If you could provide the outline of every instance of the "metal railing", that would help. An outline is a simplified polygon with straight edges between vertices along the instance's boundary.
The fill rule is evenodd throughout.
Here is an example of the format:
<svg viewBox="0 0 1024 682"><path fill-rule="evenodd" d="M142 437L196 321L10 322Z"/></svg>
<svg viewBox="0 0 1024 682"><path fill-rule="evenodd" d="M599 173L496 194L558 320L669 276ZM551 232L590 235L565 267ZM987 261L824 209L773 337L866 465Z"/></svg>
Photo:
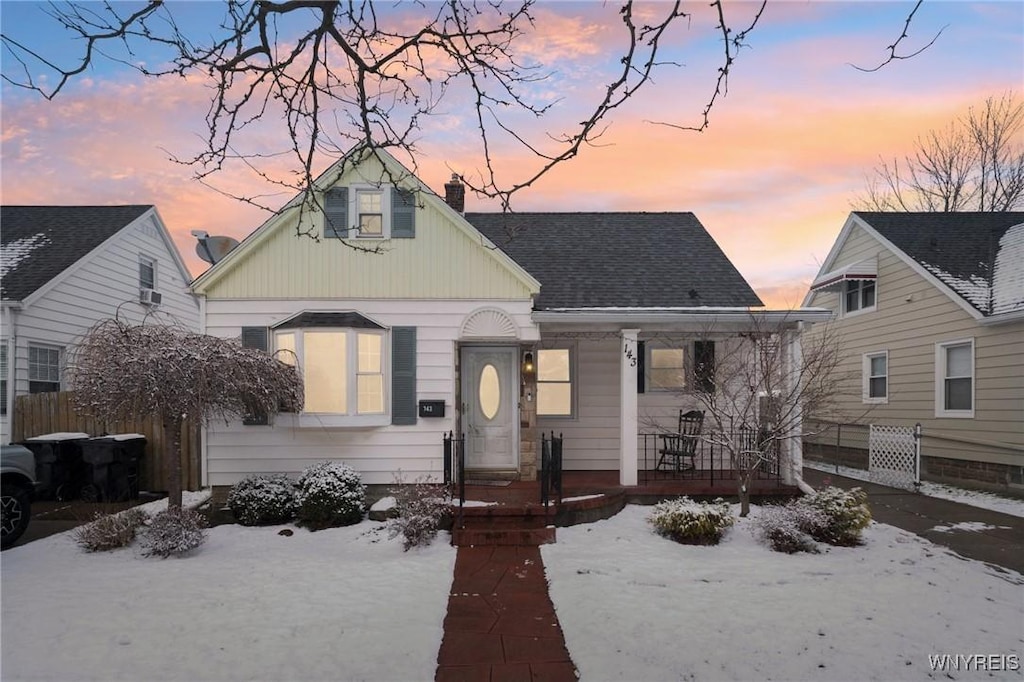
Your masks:
<svg viewBox="0 0 1024 682"><path fill-rule="evenodd" d="M556 504L560 504L562 500L562 462L563 438L561 434L556 437L553 430L549 439L546 434L542 433L541 444L541 469L540 474L541 504L546 506L552 499Z"/></svg>
<svg viewBox="0 0 1024 682"><path fill-rule="evenodd" d="M730 433L711 433L697 436L693 457L681 462L677 459L663 456L665 445L664 433L641 433L638 438L639 480L643 485L660 481L689 480L707 481L713 484L717 480L737 480L738 471L750 466L754 480L779 480L781 476L779 440L769 439L767 432L755 428L742 426Z"/></svg>
<svg viewBox="0 0 1024 682"><path fill-rule="evenodd" d="M445 484L457 483L459 502L460 507L464 506L465 500L465 435L460 433L457 437L451 430L443 436L444 456L444 480Z"/></svg>

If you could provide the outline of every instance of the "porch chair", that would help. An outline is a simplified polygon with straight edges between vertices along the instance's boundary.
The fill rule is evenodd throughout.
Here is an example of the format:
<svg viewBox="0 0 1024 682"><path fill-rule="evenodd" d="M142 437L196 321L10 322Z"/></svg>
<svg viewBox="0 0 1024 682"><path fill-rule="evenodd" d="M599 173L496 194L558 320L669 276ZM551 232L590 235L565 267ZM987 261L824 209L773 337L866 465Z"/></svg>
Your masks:
<svg viewBox="0 0 1024 682"><path fill-rule="evenodd" d="M661 435L663 446L659 451L660 456L656 468L660 470L671 463L673 469L677 471L695 468L694 462L697 452L697 446L702 427L704 415L703 411L691 410L685 412L680 410L677 433Z"/></svg>

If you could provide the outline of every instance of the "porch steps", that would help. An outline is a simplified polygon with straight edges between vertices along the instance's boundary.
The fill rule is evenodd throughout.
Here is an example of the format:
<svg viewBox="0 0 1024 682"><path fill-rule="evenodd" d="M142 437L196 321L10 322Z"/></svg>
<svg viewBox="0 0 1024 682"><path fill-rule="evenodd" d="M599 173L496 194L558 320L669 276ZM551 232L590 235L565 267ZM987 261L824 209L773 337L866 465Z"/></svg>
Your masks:
<svg viewBox="0 0 1024 682"><path fill-rule="evenodd" d="M536 504L517 504L455 508L455 521L452 533L452 545L459 546L536 546L555 542L554 512Z"/></svg>

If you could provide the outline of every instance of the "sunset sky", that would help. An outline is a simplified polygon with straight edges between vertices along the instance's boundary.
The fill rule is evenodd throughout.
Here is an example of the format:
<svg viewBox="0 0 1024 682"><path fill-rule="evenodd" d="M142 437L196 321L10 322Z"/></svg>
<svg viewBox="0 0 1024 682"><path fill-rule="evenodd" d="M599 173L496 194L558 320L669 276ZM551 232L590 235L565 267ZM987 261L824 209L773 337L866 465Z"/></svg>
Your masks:
<svg viewBox="0 0 1024 682"><path fill-rule="evenodd" d="M1024 90L1024 2L976 3L926 0L915 16L903 51L914 52L943 30L934 45L912 59L894 62L871 74L853 68L877 66L900 33L913 2L771 2L734 66L727 96L712 110L710 129L696 134L650 123L651 119L695 126L713 87L720 47L704 4L695 5L693 22L678 24L665 57L683 66L659 71L652 86L616 113L599 146L592 147L518 196L512 207L521 211L693 211L771 308L797 306L878 160L908 153L918 135L944 126L989 96ZM5 83L2 88L2 200L4 204L155 204L195 276L206 267L195 255L192 228L242 238L260 225L267 215L194 182L191 169L168 159L196 149L210 95L202 79L147 79L127 67L102 62L52 101ZM574 123L610 68L607 58L618 33L613 6L583 2L539 3L535 34L527 36L524 55L553 73L535 88L538 97L562 96L549 119L530 128L534 134L555 133ZM466 141L475 133L454 101L444 117L426 125L419 142L418 177L441 194L452 169L471 176L481 164ZM0 12L3 34L44 47L56 62L69 64L77 44L41 13L42 3L2 2ZM216 3L172 3L183 28L204 27ZM262 193L258 178L233 170L214 181L224 189L243 194ZM498 169L511 179L535 163L523 154L508 150ZM732 1L725 6L740 26L755 6ZM497 207L470 196L467 211L491 210ZM3 54L4 75L17 76L8 53ZM416 6L402 4L396 12L414 11ZM287 195L267 199L282 206ZM142 51L138 59L161 59Z"/></svg>

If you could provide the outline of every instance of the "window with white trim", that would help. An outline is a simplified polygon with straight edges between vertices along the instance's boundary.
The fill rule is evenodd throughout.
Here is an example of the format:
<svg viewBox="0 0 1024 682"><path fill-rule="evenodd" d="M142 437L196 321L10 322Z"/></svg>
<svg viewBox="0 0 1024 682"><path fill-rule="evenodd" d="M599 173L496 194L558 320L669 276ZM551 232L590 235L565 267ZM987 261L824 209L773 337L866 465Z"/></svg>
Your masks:
<svg viewBox="0 0 1024 682"><path fill-rule="evenodd" d="M876 403L883 404L888 402L888 351L863 354L862 369L862 399L864 403Z"/></svg>
<svg viewBox="0 0 1024 682"><path fill-rule="evenodd" d="M143 289L156 289L156 274L157 266L156 262L153 258L143 255L139 255L139 287Z"/></svg>
<svg viewBox="0 0 1024 682"><path fill-rule="evenodd" d="M935 411L936 417L952 417L969 418L974 416L974 376L975 370L974 339L936 343L936 398Z"/></svg>
<svg viewBox="0 0 1024 682"><path fill-rule="evenodd" d="M859 312L865 312L876 308L876 280L848 280L843 283L842 307L844 315Z"/></svg>
<svg viewBox="0 0 1024 682"><path fill-rule="evenodd" d="M357 237L365 238L381 238L385 235L384 226L384 192L380 189L356 189L355 196L355 219L354 223L358 229Z"/></svg>
<svg viewBox="0 0 1024 682"><path fill-rule="evenodd" d="M301 367L305 389L304 413L339 415L382 415L386 413L385 376L385 332L367 329L329 328L306 328L276 331L274 335L276 356L288 364L297 363Z"/></svg>
<svg viewBox="0 0 1024 682"><path fill-rule="evenodd" d="M61 348L38 346L30 344L28 348L29 359L28 376L30 393L56 392L61 389L61 370L60 366Z"/></svg>
<svg viewBox="0 0 1024 682"><path fill-rule="evenodd" d="M573 415L573 385L574 381L572 348L538 349L537 354L537 416L562 416L569 417Z"/></svg>
<svg viewBox="0 0 1024 682"><path fill-rule="evenodd" d="M646 345L647 357L645 361L647 376L647 391L662 391L681 390L686 387L686 353L684 347L676 347L660 346L648 341Z"/></svg>

